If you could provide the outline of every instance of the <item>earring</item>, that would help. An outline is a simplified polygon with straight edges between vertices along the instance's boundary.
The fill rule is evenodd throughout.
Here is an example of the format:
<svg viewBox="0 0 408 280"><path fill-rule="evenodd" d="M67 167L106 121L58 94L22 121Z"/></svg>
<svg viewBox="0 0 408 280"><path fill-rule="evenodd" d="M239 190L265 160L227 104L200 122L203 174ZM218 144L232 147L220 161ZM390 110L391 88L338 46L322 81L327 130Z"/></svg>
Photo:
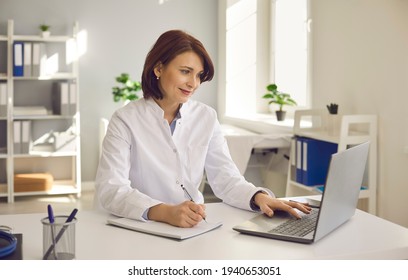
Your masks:
<svg viewBox="0 0 408 280"><path fill-rule="evenodd" d="M158 76L156 78L158 81L160 77Z"/></svg>

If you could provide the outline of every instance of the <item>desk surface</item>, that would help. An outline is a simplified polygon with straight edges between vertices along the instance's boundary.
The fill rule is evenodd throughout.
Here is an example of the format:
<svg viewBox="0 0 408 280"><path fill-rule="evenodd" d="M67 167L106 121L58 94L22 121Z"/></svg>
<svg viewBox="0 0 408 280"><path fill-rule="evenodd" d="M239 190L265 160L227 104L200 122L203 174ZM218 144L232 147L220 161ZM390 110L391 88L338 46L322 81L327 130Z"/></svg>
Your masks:
<svg viewBox="0 0 408 280"><path fill-rule="evenodd" d="M196 237L182 241L173 240L106 225L108 214L94 211L79 211L77 216L76 241L77 259L84 260L125 259L164 260L168 259L179 260L208 260L282 259L286 260L293 259L408 259L408 229L392 223L362 211L358 210L352 219L324 238L314 244L308 245L257 237L241 234L233 230L233 226L257 214L231 207L222 203L207 204L207 219L215 218L224 222L222 227ZM0 223L13 227L15 233L23 233L23 259L41 259L42 249L42 226L40 219L44 217L46 213L29 214L0 215Z"/></svg>

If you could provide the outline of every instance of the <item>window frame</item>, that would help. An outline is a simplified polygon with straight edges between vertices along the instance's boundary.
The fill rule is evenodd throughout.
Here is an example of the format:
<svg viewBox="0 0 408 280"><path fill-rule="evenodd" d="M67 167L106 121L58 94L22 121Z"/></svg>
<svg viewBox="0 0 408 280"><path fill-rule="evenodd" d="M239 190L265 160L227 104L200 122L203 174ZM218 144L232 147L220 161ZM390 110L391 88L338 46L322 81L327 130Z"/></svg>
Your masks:
<svg viewBox="0 0 408 280"><path fill-rule="evenodd" d="M227 2L232 0L220 0L218 12L219 32L218 37L219 45L218 86L218 113L220 122L238 126L260 133L271 133L271 128L274 131L291 133L293 129L293 121L294 111L300 109L306 109L310 108L311 100L311 71L312 67L311 62L312 61L311 26L310 0L307 0L307 21L308 26L307 41L307 71L306 106L302 107L298 106L294 107L288 106L284 108L287 112L287 116L285 121L277 121L275 115L270 113L266 100L262 99L267 84L274 80L273 41L273 33L274 27L273 16L275 12L275 0L256 0L260 18L257 21L257 28L262 32L267 33L267 36L257 36L257 50L262 56L265 63L261 65L257 66L256 103L256 113L252 116L230 116L226 115L226 49L227 46L226 41L226 20Z"/></svg>

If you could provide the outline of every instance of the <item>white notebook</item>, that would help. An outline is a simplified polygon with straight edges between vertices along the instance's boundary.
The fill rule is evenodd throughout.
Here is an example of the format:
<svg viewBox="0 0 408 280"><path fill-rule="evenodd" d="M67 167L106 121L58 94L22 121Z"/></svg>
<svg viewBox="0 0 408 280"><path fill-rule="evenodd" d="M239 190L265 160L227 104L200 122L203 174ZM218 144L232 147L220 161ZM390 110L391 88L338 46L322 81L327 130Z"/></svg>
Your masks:
<svg viewBox="0 0 408 280"><path fill-rule="evenodd" d="M182 228L170 225L165 223L152 221L143 222L131 219L125 218L114 218L112 219L108 219L107 222L109 224L121 227L140 232L161 236L169 238L181 240L193 237L207 232L222 226L222 222L215 222L217 223L202 221L197 225L191 228Z"/></svg>

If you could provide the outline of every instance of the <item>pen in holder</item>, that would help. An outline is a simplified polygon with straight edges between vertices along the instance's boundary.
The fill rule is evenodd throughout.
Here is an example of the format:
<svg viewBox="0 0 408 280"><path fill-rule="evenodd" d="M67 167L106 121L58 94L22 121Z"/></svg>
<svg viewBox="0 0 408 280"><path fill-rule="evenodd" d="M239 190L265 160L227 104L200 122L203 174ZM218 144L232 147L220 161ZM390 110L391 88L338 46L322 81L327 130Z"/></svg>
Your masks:
<svg viewBox="0 0 408 280"><path fill-rule="evenodd" d="M55 233L55 228L54 221L55 221L52 207L50 206L52 205L48 205L48 218L50 231L51 235L51 241L53 249L52 251L53 253L54 259L57 260L56 246Z"/></svg>
<svg viewBox="0 0 408 280"><path fill-rule="evenodd" d="M328 104L330 105L326 105L327 108L329 112L327 123L328 134L332 136L338 135L339 134L340 124L340 117L338 114L338 104L332 103Z"/></svg>
<svg viewBox="0 0 408 280"><path fill-rule="evenodd" d="M328 104L330 105L326 105L327 108L330 114L335 115L338 113L338 104L332 103Z"/></svg>
<svg viewBox="0 0 408 280"><path fill-rule="evenodd" d="M75 217L78 210L74 209L71 214L72 215L67 216L63 215L55 216L49 211L49 216L42 219L41 221L43 225L43 260L70 260L75 259L75 225L77 221Z"/></svg>

